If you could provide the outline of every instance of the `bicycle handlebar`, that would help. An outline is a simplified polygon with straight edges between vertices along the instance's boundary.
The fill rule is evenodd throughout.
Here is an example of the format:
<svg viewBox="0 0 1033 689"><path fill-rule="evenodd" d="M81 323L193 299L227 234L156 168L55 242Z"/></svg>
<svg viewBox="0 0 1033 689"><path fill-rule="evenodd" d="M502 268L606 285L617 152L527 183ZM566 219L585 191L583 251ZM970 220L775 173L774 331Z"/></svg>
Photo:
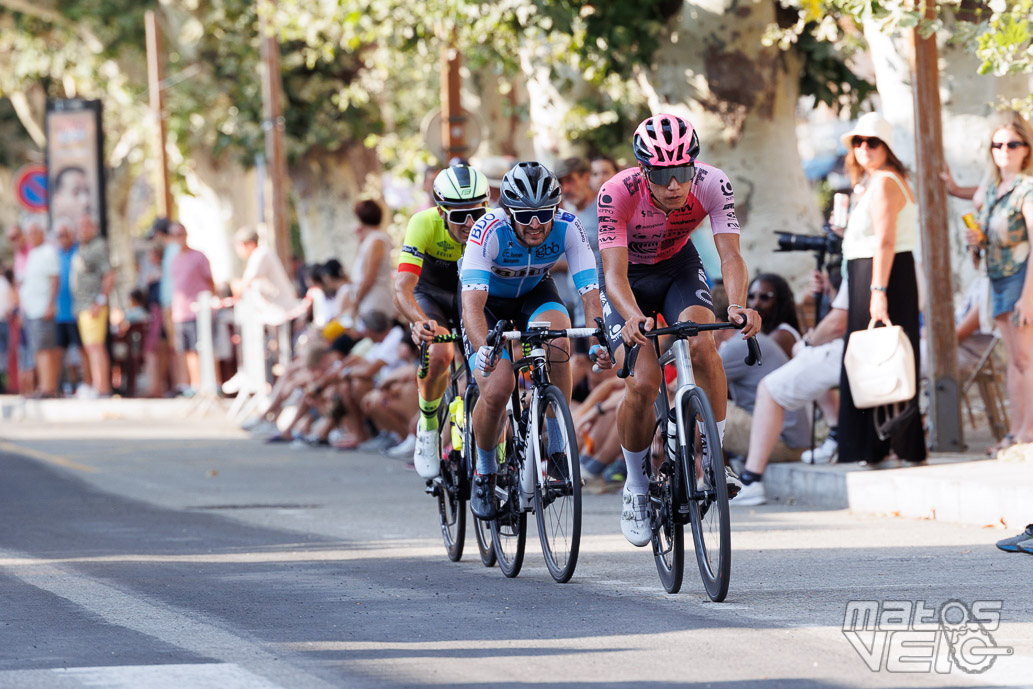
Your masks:
<svg viewBox="0 0 1033 689"><path fill-rule="evenodd" d="M745 318L742 323L724 322L720 323L702 324L689 321L677 323L671 326L646 331L640 323L641 332L648 338L655 338L666 335L675 335L678 339L696 336L701 332L730 329L742 329L746 323ZM636 360L640 349L640 345L630 345L625 342L623 344L626 354L624 363L617 376L623 379L633 374ZM753 336L746 339L748 351L745 361L747 367L762 363L762 354L759 344Z"/></svg>
<svg viewBox="0 0 1033 689"><path fill-rule="evenodd" d="M500 354L502 347L506 341L542 342L562 338L582 338L595 337L606 346L605 331L600 319L596 319L599 326L595 328L586 327L562 329L535 329L523 331L515 330L510 331L504 330L510 323L500 319L486 337L486 345L493 349L488 362L494 364Z"/></svg>
<svg viewBox="0 0 1033 689"><path fill-rule="evenodd" d="M433 344L454 342L460 339L460 335L453 333L442 335L435 335L430 342L424 341L420 342L419 353L420 366L416 376L420 379L426 378L428 372L430 355L429 348L429 344Z"/></svg>

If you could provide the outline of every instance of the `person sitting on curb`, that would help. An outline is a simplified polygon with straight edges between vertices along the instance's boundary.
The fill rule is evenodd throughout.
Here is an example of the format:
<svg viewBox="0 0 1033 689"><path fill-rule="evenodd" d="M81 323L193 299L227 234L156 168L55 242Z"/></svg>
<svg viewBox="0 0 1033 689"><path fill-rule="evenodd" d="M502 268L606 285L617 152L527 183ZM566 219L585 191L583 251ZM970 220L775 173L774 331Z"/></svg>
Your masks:
<svg viewBox="0 0 1033 689"><path fill-rule="evenodd" d="M848 291L844 277L830 311L813 329L808 332L794 350L794 358L777 370L764 377L758 385L745 468L741 474L744 486L734 504L745 506L761 505L766 502L762 479L765 468L773 456L786 413L806 411L809 403L822 400L830 390L838 386L841 367ZM826 401L822 411L831 422L829 448L823 445L810 453L810 462L834 462L836 455L836 428L837 410L833 404L831 409Z"/></svg>

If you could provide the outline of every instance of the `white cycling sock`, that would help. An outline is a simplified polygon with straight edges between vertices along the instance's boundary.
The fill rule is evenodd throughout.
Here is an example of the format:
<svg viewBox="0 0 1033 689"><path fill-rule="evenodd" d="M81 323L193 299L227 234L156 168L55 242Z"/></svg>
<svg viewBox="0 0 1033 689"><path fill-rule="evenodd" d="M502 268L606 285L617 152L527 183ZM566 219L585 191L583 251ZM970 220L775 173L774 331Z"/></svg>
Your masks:
<svg viewBox="0 0 1033 689"><path fill-rule="evenodd" d="M721 420L716 422L717 427L720 441L722 448L724 445L724 441L726 420Z"/></svg>
<svg viewBox="0 0 1033 689"><path fill-rule="evenodd" d="M649 480L645 470L645 465L649 452L649 448L636 452L632 452L621 446L621 448L626 464L626 478L625 487L631 492L637 494L645 494L648 490Z"/></svg>

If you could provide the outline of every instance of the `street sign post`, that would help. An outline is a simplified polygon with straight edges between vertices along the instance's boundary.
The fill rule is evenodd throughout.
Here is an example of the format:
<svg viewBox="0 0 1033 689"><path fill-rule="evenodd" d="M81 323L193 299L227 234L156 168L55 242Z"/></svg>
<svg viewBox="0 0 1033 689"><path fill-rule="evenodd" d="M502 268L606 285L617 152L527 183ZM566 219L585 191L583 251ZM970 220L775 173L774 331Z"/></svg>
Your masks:
<svg viewBox="0 0 1033 689"><path fill-rule="evenodd" d="M31 212L46 212L48 207L47 182L47 170L45 166L40 164L30 164L21 168L14 177L14 191L20 206L25 210Z"/></svg>

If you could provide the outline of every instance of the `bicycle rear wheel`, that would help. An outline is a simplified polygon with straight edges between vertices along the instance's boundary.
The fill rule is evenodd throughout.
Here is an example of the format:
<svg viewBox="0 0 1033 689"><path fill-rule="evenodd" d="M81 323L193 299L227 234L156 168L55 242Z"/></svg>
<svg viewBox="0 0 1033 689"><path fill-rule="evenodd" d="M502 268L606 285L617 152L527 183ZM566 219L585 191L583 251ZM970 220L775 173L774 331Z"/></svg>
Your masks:
<svg viewBox="0 0 1033 689"><path fill-rule="evenodd" d="M443 539L449 559L454 562L459 561L462 556L465 542L466 520L466 507L462 489L463 474L462 457L460 451L453 449L441 463L441 473L437 484L438 515ZM445 392L438 410L439 432L447 438L451 438L452 420L449 406L455 395L451 387Z"/></svg>
<svg viewBox="0 0 1033 689"><path fill-rule="evenodd" d="M677 508L681 502L678 498L680 486L673 457L668 456L666 437L666 421L657 420L650 452L651 462L651 477L649 497L650 516L653 533L651 542L656 566L662 584L667 592L673 594L678 592L682 585L684 569L684 527Z"/></svg>
<svg viewBox="0 0 1033 689"><path fill-rule="evenodd" d="M509 578L516 577L521 569L525 550L527 514L520 508L520 465L516 456L512 420L508 418L503 434L506 441L505 461L499 465L497 477L497 492L499 499L498 513L495 519L491 521L491 534L494 551L500 568L505 576Z"/></svg>
<svg viewBox="0 0 1033 689"><path fill-rule="evenodd" d="M540 394L538 411L539 447L547 477L536 476L534 501L538 533L546 563L550 573L557 583L568 582L577 566L581 532L582 502L579 456L573 422L565 398L558 388L550 385Z"/></svg>
<svg viewBox="0 0 1033 689"><path fill-rule="evenodd" d="M724 460L714 414L704 391L697 387L689 392L683 400L686 429L688 435L687 452L683 458L683 476L687 479L686 490L696 557L704 585L709 597L716 602L724 601L729 587L731 558L730 535L730 519ZM704 428L704 434L700 434L700 427Z"/></svg>
<svg viewBox="0 0 1033 689"><path fill-rule="evenodd" d="M479 396L479 391L475 383L470 382L465 393L464 410L463 457L463 489L462 493L464 500L468 498L474 470L475 462L474 451L475 445L472 422L473 409ZM473 522L473 530L475 535L482 564L486 567L492 567L497 563L491 535L490 522L484 521L471 514Z"/></svg>

